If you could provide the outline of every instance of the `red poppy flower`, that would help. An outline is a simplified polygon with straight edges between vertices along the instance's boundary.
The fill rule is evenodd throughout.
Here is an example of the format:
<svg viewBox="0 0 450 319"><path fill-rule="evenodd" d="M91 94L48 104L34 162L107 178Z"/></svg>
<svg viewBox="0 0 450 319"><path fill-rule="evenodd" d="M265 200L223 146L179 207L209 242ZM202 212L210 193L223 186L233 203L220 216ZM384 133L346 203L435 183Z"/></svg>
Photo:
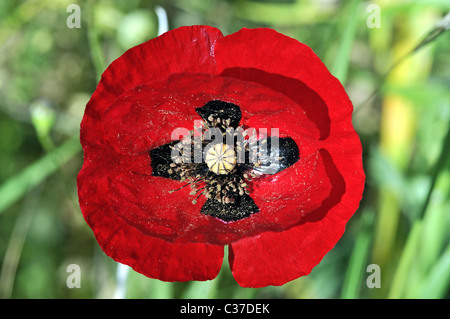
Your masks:
<svg viewBox="0 0 450 319"><path fill-rule="evenodd" d="M215 27L193 26L173 30L129 50L108 67L87 106L81 126L81 141L84 151L84 164L78 176L78 190L81 209L98 242L107 255L147 276L167 281L209 280L215 278L222 265L224 245L229 245L229 263L235 279L243 287L258 287L282 284L309 273L342 236L347 222L357 209L364 186L360 141L351 124L352 105L340 82L332 76L309 47L270 29L244 29L225 37ZM222 139L229 137L232 144L218 141L214 143L204 134L211 129ZM256 140L247 135L243 140L237 132L248 132L251 127L258 133Z"/></svg>

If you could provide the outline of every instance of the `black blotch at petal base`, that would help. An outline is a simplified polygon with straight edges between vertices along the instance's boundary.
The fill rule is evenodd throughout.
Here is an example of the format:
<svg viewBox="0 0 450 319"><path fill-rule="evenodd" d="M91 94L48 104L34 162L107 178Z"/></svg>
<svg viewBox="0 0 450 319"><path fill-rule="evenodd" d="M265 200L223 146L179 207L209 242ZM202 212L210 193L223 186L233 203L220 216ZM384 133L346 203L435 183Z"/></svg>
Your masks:
<svg viewBox="0 0 450 319"><path fill-rule="evenodd" d="M196 108L196 112L202 117L202 119L209 123L211 123L210 119L211 115L213 119L219 119L222 121L229 119L230 121L229 126L235 129L237 128L241 119L242 115L240 108L235 104L218 100L213 100L206 103L203 107Z"/></svg>
<svg viewBox="0 0 450 319"><path fill-rule="evenodd" d="M231 203L225 204L221 202L214 199L208 199L201 209L201 213L215 217L222 220L226 222L235 221L245 218L259 211L258 207L250 196L246 194L237 197L235 203Z"/></svg>

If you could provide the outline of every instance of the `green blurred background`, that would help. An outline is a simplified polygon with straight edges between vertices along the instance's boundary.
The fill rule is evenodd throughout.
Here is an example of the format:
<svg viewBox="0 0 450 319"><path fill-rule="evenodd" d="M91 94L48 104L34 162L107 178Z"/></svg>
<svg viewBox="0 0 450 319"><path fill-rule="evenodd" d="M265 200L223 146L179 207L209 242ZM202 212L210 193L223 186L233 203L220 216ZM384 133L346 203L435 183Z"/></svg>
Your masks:
<svg viewBox="0 0 450 319"><path fill-rule="evenodd" d="M384 298L450 298L450 158L450 37L442 20L450 8L450 2L442 0L431 1L245 0L96 1L0 0L0 298ZM345 87L355 106L354 125L362 140L367 178L365 193L359 209L348 225L346 233L336 246L310 274L281 286L252 289L239 287L232 277L226 259L218 279L206 282L167 283L147 278L115 263L101 251L83 218L77 202L76 176L82 164L82 153L78 138L80 122L86 105L104 68L127 49L156 36L164 27L165 14L169 30L183 25L206 24L218 27L226 35L245 27L271 27L310 46ZM78 264L81 269L81 288L68 288L66 284L69 264ZM74 11L66 11L72 2L81 8L81 28L68 28L66 21ZM380 265L380 288L369 288L366 281L372 279L369 264Z"/></svg>

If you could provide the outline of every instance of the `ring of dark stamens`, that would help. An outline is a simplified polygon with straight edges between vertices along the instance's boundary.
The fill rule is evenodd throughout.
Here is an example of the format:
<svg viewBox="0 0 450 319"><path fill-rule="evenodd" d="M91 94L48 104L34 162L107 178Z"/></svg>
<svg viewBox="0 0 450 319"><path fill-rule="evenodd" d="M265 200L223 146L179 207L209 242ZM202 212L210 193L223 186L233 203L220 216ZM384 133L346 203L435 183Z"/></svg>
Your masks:
<svg viewBox="0 0 450 319"><path fill-rule="evenodd" d="M195 139L193 130L189 141L181 143L190 143L191 150L190 161L182 161L181 158L174 162L171 156L171 152L180 141L174 141L158 147L150 151L152 175L186 182L180 188L172 191L178 191L189 186L191 190L190 195L194 196L193 205L203 195L207 199L201 210L202 214L213 216L226 222L235 221L245 218L259 211L258 207L250 196L249 182L258 177L275 174L297 162L299 158L299 150L294 140L290 138L279 138L279 152L272 155L270 151L271 139L269 138L258 141L256 145L247 142L238 145L238 128L243 128L238 126L242 115L239 107L234 104L217 100L212 100L200 108L196 108L196 112L204 119L204 128L194 128L202 135L201 148L203 153L211 141L203 139L203 132L210 128L220 128L224 144L228 133L234 132L235 136L231 137L236 147L242 147L245 155L245 162L236 161L235 167L225 174L217 174L209 169L203 158L202 162L196 164L194 156L194 145ZM264 143L267 147L267 157L256 161L250 161L250 153ZM276 165L272 165L276 154ZM180 155L184 155L181 148Z"/></svg>

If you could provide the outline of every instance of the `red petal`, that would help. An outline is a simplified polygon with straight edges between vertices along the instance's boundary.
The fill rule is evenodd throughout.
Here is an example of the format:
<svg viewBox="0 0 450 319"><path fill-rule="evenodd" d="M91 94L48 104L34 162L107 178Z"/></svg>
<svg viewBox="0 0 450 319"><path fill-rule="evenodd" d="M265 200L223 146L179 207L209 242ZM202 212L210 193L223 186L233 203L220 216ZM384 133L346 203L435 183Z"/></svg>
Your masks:
<svg viewBox="0 0 450 319"><path fill-rule="evenodd" d="M109 178L97 170L88 167L84 167L78 178L78 189L80 200L80 206L86 221L92 229L99 244L107 255L119 262L129 265L139 272L149 277L170 281L209 280L215 278L221 268L223 256L223 247L200 243L178 244L170 243L160 239L146 235L120 218L112 211L108 202Z"/></svg>
<svg viewBox="0 0 450 319"><path fill-rule="evenodd" d="M129 265L135 270L149 277L167 281L211 280L215 278L219 272L221 268L223 257L223 246L217 246L200 243L178 244L170 243L160 239L144 235L134 228L130 227L126 223L121 227L113 220L111 225L118 228L112 230L108 229L110 236L99 241L105 253L117 261ZM102 220L102 225L108 221ZM102 232L102 236L106 235Z"/></svg>
<svg viewBox="0 0 450 319"><path fill-rule="evenodd" d="M259 83L283 95L291 100L295 103L296 107L289 110L289 116L285 116L278 126L272 126L280 128L280 132L284 132L290 136L296 136L295 132L305 134L314 138L317 140L326 138L330 132L330 120L328 113L327 106L321 97L314 91L299 80L290 78L277 74L270 73L252 68L246 68L234 67L223 70L222 75L231 77L246 81ZM245 110L258 116L256 121L272 123L272 116L276 114L277 108L266 114L260 105L254 104Z"/></svg>
<svg viewBox="0 0 450 319"><path fill-rule="evenodd" d="M106 138L117 152L130 155L142 153L172 141L170 133L178 127L189 129L193 128L194 120L200 120L194 111L196 106L191 103L185 102L186 97L174 91L168 91L163 88L157 89L157 83L151 86L141 86L129 91L116 100L107 111L104 112L102 119L102 124L104 128Z"/></svg>
<svg viewBox="0 0 450 319"><path fill-rule="evenodd" d="M166 77L175 72L203 72L208 73L215 69L215 64L210 54L216 40L222 36L218 29L207 27L191 27L174 30L156 39L152 40L130 50L108 67L87 106L81 126L81 141L84 151L84 163L78 177L78 189L81 209L86 220L92 229L100 245L108 255L120 262L130 265L140 272L151 277L169 281L205 280L214 278L220 270L223 256L223 247L199 243L187 244L173 244L145 235L136 228L131 226L112 212L108 205L108 195L111 179L125 171L131 171L151 174L148 153L143 157L135 152L131 158L112 151L106 140L100 123L102 113L123 93L137 86Z"/></svg>
<svg viewBox="0 0 450 319"><path fill-rule="evenodd" d="M186 187L182 189L171 193L171 191L180 188L184 183L164 178L132 173L126 173L116 176L108 186L109 206L113 207L113 212L131 226L139 229L142 233L174 242L205 242L215 244L226 244L246 237L255 235L265 230L281 230L300 222L302 218L320 207L329 194L332 186L324 169L324 164L320 155L316 154L304 159L295 167L295 173L290 173L286 170L272 178L266 179L255 184L252 196L261 211L253 216L234 223L225 223L212 217L201 214L200 210L205 201L204 196L200 197L195 205L191 202L194 196L189 195L190 187ZM289 175L297 177L293 186L292 181ZM287 190L280 196L280 187ZM280 174L281 181L275 182Z"/></svg>
<svg viewBox="0 0 450 319"><path fill-rule="evenodd" d="M225 223L210 216L201 215L200 210L206 199L202 195L195 206L191 202L195 197L189 194L189 187L173 193L169 192L182 187L185 183L152 176L150 172L137 174L125 167L120 169L123 174L110 175L111 182L108 196L116 214L132 226L137 228L145 234L176 242L205 242L213 244L225 244L269 230L278 231L289 228L300 222L302 218L316 209L328 195L331 187L314 139L308 137L311 126L307 118L295 113L297 106L284 96L263 86L234 79L201 75L188 74L172 76L163 83L152 83L151 89L147 86L142 86L124 94L105 112L102 121L107 139L117 152L124 155L143 154L152 148L170 141L172 130L176 127L193 127L193 116L195 108L213 99L219 99L232 102L237 100L242 106L244 123L255 125L255 129L265 128L270 133L270 127L277 127L281 132L294 138L301 149L301 158L294 166L274 176L257 180L252 185L252 196L261 211L248 218L232 223ZM108 170L103 173L109 175Z"/></svg>
<svg viewBox="0 0 450 319"><path fill-rule="evenodd" d="M180 182L160 177L146 176L130 173L117 176L110 185L109 192L109 204L113 209L113 211L132 227L139 229L142 233L170 241L175 241L181 237L190 235L201 239L196 241L205 241L203 233L198 228L203 224L209 224L207 216L199 214L202 203L194 205L191 201L194 197L189 195L191 188L187 187L175 192L170 192L176 189L180 188Z"/></svg>
<svg viewBox="0 0 450 319"><path fill-rule="evenodd" d="M215 42L223 36L218 29L206 26L194 26L175 29L129 50L116 60L106 69L98 86L90 102L95 109L100 112L108 107L123 93L138 86L166 78L172 74L188 72L212 74L215 70L215 63L212 52Z"/></svg>
<svg viewBox="0 0 450 319"><path fill-rule="evenodd" d="M333 184L326 168L327 163L323 158L322 153L317 152L306 156L293 166L272 176L257 180L254 185L251 195L257 205L261 210L261 218L267 219L266 223L271 223L280 226L272 229L278 231L289 228L287 225L292 226L302 222L303 219L310 214L315 214L317 210L330 195L336 185Z"/></svg>
<svg viewBox="0 0 450 319"><path fill-rule="evenodd" d="M300 106L310 120L317 126L320 139L325 139L330 135L333 128L341 129L339 126L330 128L336 116L348 116L352 111L352 106L339 81L331 75L325 66L309 47L295 40L270 29L244 29L218 40L215 51L218 72L224 75L259 83L267 86L288 96ZM309 93L312 89L314 96Z"/></svg>
<svg viewBox="0 0 450 319"><path fill-rule="evenodd" d="M246 238L231 244L230 255L230 264L234 277L242 287L261 287L269 285L282 285L289 281L310 273L313 267L317 265L329 250L331 250L344 233L346 224L356 210L364 188L362 166L360 161L353 160L349 163L347 159L347 155L356 155L360 152L359 139L356 135L352 135L353 138L348 140L349 149L347 153L333 153L334 159L328 151L322 150L321 154L326 163L325 167L333 185L330 195L317 210L304 218L301 224L284 231L277 233L267 232L251 238Z"/></svg>
<svg viewBox="0 0 450 319"><path fill-rule="evenodd" d="M361 144L353 128L351 120L352 105L340 82L332 76L320 60L309 47L270 29L244 29L217 41L215 53L218 70L221 74L239 79L262 84L287 96L297 104L296 114L304 113L315 126L312 132L315 142L310 144L316 146L325 162L326 171L332 186L331 191L320 207L306 216L299 225L278 233L268 232L252 238L245 238L231 245L230 262L234 276L241 286L259 287L269 285L280 285L297 277L308 274L311 270L335 244L344 232L345 225L356 210L362 195L365 180L361 157ZM295 185L294 166L286 175L277 181L271 186L288 189ZM299 136L293 138L300 146L300 159L305 151L301 146L305 139ZM289 132L292 132L298 126L294 124ZM270 193L266 185L264 189ZM289 180L287 184L282 183Z"/></svg>
<svg viewBox="0 0 450 319"><path fill-rule="evenodd" d="M364 176L361 160L361 145L351 123L352 106L339 81L332 76L311 49L295 40L268 29L244 30L223 38L218 30L210 27L187 27L175 30L129 51L108 68L89 103L81 126L81 140L85 153L85 161L79 176L80 205L84 215L104 250L115 259L131 265L149 276L166 280L184 280L214 277L220 267L223 252L216 246L198 243L170 244L165 239L175 242L201 242L222 244L240 240L231 245L230 263L236 280L243 286L281 285L287 281L310 272L341 236L348 220L357 208L363 190ZM168 142L172 127L187 125L195 109L213 98L241 105L243 124L257 128L280 128L280 135L293 137L300 149L300 161L277 175L252 183L252 195L262 211L245 219L231 223L224 223L210 216L204 216L190 206L182 207L190 197L183 193L168 197L165 191L178 182L166 180L162 183L149 176L150 165L147 153L153 147ZM172 254L186 264L187 272L179 273L181 264L171 258ZM147 122L154 120L157 124L158 134L152 134ZM170 96L179 98L186 106L168 103ZM164 118L164 112L177 113L181 115ZM190 249L200 258L192 257L185 250ZM197 260L210 258L203 266ZM154 244L161 245L161 251L154 248Z"/></svg>
<svg viewBox="0 0 450 319"><path fill-rule="evenodd" d="M123 93L156 80L162 80L175 73L193 72L204 73L215 73L215 61L211 53L217 40L223 36L217 28L205 26L194 26L192 27L183 27L173 30L129 50L116 60L105 70L99 83L88 104L81 124L80 139L85 152L85 159L89 161L89 148L85 145L91 145L93 149L104 142L104 136L97 133L102 114Z"/></svg>

